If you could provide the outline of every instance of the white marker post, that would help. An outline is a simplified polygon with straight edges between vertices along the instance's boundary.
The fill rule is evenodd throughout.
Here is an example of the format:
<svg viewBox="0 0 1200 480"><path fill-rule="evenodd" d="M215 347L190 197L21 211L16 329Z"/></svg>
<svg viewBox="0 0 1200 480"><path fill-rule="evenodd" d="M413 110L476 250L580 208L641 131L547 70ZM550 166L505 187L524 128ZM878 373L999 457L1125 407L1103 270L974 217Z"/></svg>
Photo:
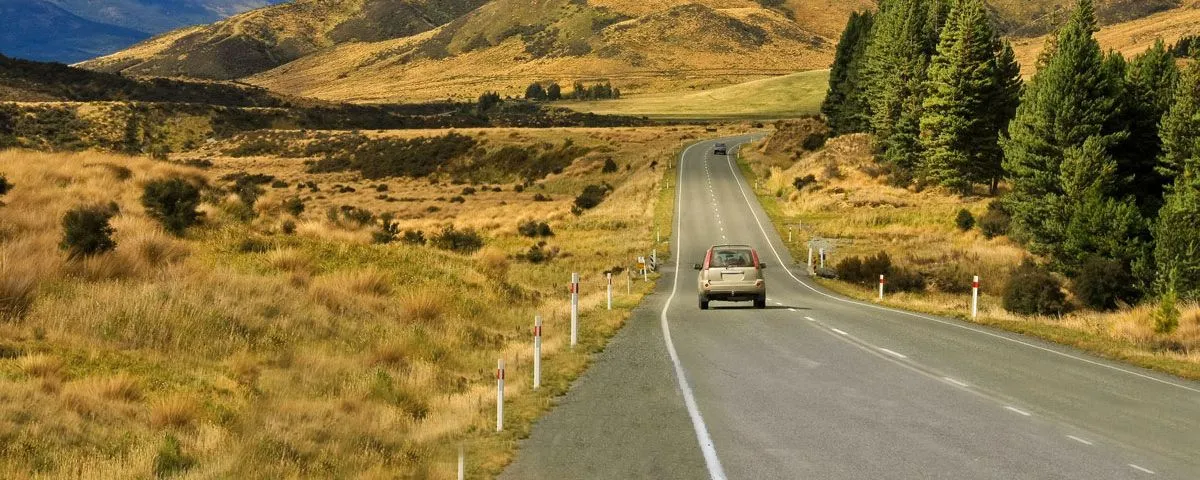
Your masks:
<svg viewBox="0 0 1200 480"><path fill-rule="evenodd" d="M632 293L632 284L633 272L629 271L626 272L627 282L627 295L631 295Z"/></svg>
<svg viewBox="0 0 1200 480"><path fill-rule="evenodd" d="M812 270L813 264L813 249L810 245L808 251L808 257L807 264L810 270Z"/></svg>
<svg viewBox="0 0 1200 480"><path fill-rule="evenodd" d="M612 272L606 274L607 282L607 309L612 311L613 295L613 287Z"/></svg>
<svg viewBox="0 0 1200 480"><path fill-rule="evenodd" d="M652 265L656 266L655 267L655 270L657 270L658 262L657 252L657 248L656 248L652 250L651 261L652 259Z"/></svg>
<svg viewBox="0 0 1200 480"><path fill-rule="evenodd" d="M882 301L884 300L885 275L881 274L879 278L879 300Z"/></svg>
<svg viewBox="0 0 1200 480"><path fill-rule="evenodd" d="M571 338L570 344L573 348L577 344L578 330L579 296L579 289L580 275L573 272L570 286L571 302Z"/></svg>
<svg viewBox="0 0 1200 480"><path fill-rule="evenodd" d="M504 393L505 373L505 363L503 359L499 359L498 364L496 378L497 376L497 432L503 432Z"/></svg>
<svg viewBox="0 0 1200 480"><path fill-rule="evenodd" d="M979 295L980 281L979 276L974 276L972 287L972 318L977 318L978 314L978 305Z"/></svg>
<svg viewBox="0 0 1200 480"><path fill-rule="evenodd" d="M536 315L535 318L533 347L534 349L534 358L533 387L536 391L540 387L541 379L541 361L542 339L542 329L543 321L541 315Z"/></svg>
<svg viewBox="0 0 1200 480"><path fill-rule="evenodd" d="M790 225L788 228L788 242L790 245L793 241L793 229Z"/></svg>
<svg viewBox="0 0 1200 480"><path fill-rule="evenodd" d="M819 251L820 266L823 270L825 268L826 254L825 249L821 248Z"/></svg>
<svg viewBox="0 0 1200 480"><path fill-rule="evenodd" d="M461 444L459 449L458 464L458 480L465 480L465 455L464 448Z"/></svg>

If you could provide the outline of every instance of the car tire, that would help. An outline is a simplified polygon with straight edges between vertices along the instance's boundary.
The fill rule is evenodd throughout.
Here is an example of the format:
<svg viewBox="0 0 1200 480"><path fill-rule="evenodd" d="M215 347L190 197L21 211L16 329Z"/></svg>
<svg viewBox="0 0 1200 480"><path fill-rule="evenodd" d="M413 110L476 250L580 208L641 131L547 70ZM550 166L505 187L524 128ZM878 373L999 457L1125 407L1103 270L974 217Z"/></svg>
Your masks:
<svg viewBox="0 0 1200 480"><path fill-rule="evenodd" d="M754 300L754 307L757 309L766 309L766 295L761 296Z"/></svg>
<svg viewBox="0 0 1200 480"><path fill-rule="evenodd" d="M708 310L709 308L709 303L710 303L708 299L701 297L699 300L699 308L702 310Z"/></svg>

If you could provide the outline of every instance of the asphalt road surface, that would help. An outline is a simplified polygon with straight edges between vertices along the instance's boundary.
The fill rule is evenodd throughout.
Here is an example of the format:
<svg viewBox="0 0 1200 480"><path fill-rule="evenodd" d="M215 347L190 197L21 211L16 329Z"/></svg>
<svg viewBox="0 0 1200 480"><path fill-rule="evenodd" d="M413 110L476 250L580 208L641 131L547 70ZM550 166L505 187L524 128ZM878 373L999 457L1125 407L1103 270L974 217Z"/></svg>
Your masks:
<svg viewBox="0 0 1200 480"><path fill-rule="evenodd" d="M657 290L554 409L539 421L502 479L871 479L1200 479L1200 384L1096 357L1076 350L959 321L892 310L845 299L816 286L792 259L730 156L714 156L712 140L687 148L681 161L675 251L682 253L668 264ZM694 269L709 246L724 243L750 244L768 265L768 310L752 310L749 304L713 303L713 311L698 310ZM732 147L750 141L751 136L721 139Z"/></svg>

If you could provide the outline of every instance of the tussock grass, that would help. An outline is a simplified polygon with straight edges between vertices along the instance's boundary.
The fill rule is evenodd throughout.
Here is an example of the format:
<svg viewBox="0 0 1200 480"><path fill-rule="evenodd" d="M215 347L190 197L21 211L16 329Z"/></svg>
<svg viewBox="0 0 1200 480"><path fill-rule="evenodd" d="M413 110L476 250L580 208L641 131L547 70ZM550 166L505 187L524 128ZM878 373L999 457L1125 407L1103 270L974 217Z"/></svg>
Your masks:
<svg viewBox="0 0 1200 480"><path fill-rule="evenodd" d="M1000 295L1012 272L1030 253L1006 237L987 239L976 229L964 233L955 226L954 217L964 207L978 217L986 211L990 197L962 197L935 189L918 192L889 186L872 158L867 135L850 135L830 140L823 150L800 155L768 148L744 149L743 171L751 183L760 182L759 197L783 238L788 238L787 227L801 225L790 247L793 258L805 261L808 241L815 239L833 247L828 255L830 268L846 257L888 252L894 263L924 274L930 289L919 293L890 293L884 303L899 308L966 319L970 310L970 281L975 274L981 277L981 312L977 322L1066 344L1112 358L1190 378L1200 379L1200 313L1196 304L1183 307L1180 328L1169 335L1154 333L1153 305L1126 307L1114 312L1075 311L1059 317L1020 316L1000 309ZM877 302L877 290L821 279L822 284L845 295L866 301ZM813 174L818 184L797 192L793 179Z"/></svg>
<svg viewBox="0 0 1200 480"><path fill-rule="evenodd" d="M0 281L5 316L0 329L0 418L24 418L24 423L0 422L0 434L15 453L0 456L0 478L82 475L95 478L151 478L168 434L177 439L179 456L195 460L185 475L209 478L381 477L450 478L459 442L472 451L471 477L493 476L510 460L517 440L586 365L652 285L635 282L632 295L624 295L624 278L618 279L617 311L603 311L604 272L652 249L654 222L668 213L665 163L685 136L703 133L695 127L649 129L471 130L498 144L562 143L567 137L595 152L520 192L505 184L499 192L481 187L463 205L435 201L463 190L449 181L389 179L389 196L414 200L386 202L371 185L351 174L307 174L295 159L260 158L234 159L200 152L215 163L205 172L120 155L0 152L0 169L17 185L0 208ZM238 171L273 175L293 185L314 180L322 192L302 191L307 208L297 220L296 235L277 233L279 221L293 217L272 207L258 209L258 218L236 219L211 202L200 205L206 221L177 239L144 214L139 200L142 184L167 175L199 176L202 184ZM461 255L421 245L372 243L373 226L338 225L325 218L326 209L346 205L394 215L401 229L435 232L448 225L479 230L487 245L476 254ZM68 262L59 247L61 215L76 204L116 201L122 210L112 221L118 248L89 262ZM531 374L529 329L536 313L546 318L544 389L534 393L518 380ZM566 348L569 304L565 286L572 271L583 274L583 330L579 347ZM494 435L493 367L500 357L509 360L508 432ZM615 187L603 204L577 217L570 213L571 201L584 186L604 182ZM556 236L537 240L518 236L515 226L522 218L550 222ZM542 239L561 253L551 261L534 265L514 258ZM267 189L260 203L298 195L294 189ZM130 178L120 181L100 163L128 168ZM618 160L619 172L600 172L608 155ZM357 192L331 193L335 183L353 187ZM431 132L388 132L374 135L419 136ZM552 197L550 202L532 202L535 192ZM224 194L204 197L224 204Z"/></svg>

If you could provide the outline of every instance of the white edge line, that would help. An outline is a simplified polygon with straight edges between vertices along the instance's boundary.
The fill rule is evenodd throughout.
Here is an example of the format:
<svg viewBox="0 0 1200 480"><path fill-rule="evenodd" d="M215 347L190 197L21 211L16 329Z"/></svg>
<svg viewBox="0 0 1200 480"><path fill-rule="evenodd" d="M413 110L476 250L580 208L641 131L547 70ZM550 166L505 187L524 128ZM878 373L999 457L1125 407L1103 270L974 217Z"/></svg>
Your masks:
<svg viewBox="0 0 1200 480"><path fill-rule="evenodd" d="M1145 468L1134 464L1128 464L1128 466L1132 468L1148 474L1153 475L1155 474L1155 472L1151 470Z"/></svg>
<svg viewBox="0 0 1200 480"><path fill-rule="evenodd" d="M950 377L943 377L943 380L963 388L966 388L970 386L966 383Z"/></svg>
<svg viewBox="0 0 1200 480"><path fill-rule="evenodd" d="M1031 413L1027 412L1011 406L1004 406L1005 409L1021 415L1027 417L1031 416Z"/></svg>
<svg viewBox="0 0 1200 480"><path fill-rule="evenodd" d="M678 384L694 428L697 439L704 458L711 480L725 480L726 476L717 454L715 447L699 409L692 390L688 383L684 370L672 340L667 313L678 289L679 275L682 259L680 230L682 225L682 198L684 163L688 152L693 148L706 142L700 142L687 147L681 155L678 170L676 209L676 227L673 233L676 238L675 258L676 262L672 289L661 314L661 326L669 356L673 364Z"/></svg>
<svg viewBox="0 0 1200 480"><path fill-rule="evenodd" d="M909 357L902 354L886 348L880 347L879 346L879 350L899 358L905 359Z"/></svg>
<svg viewBox="0 0 1200 480"><path fill-rule="evenodd" d="M839 329L835 328L831 328L831 330L841 335L845 335L844 336L848 335L848 333Z"/></svg>
<svg viewBox="0 0 1200 480"><path fill-rule="evenodd" d="M1092 446L1093 442L1087 440L1073 435L1067 435L1068 438L1085 445Z"/></svg>
<svg viewBox="0 0 1200 480"><path fill-rule="evenodd" d="M1200 388L1194 388L1130 370L1080 357L1006 336L965 325L909 312L856 301L842 298L822 292L806 283L785 267L784 271L797 282L813 292L836 301L913 317L951 326L986 335L1082 362L1120 372L1167 385L1193 392L1200 393ZM740 190L755 221L780 265L785 264L752 205L741 181L737 181ZM742 177L736 169L731 157L727 162L736 179Z"/></svg>

